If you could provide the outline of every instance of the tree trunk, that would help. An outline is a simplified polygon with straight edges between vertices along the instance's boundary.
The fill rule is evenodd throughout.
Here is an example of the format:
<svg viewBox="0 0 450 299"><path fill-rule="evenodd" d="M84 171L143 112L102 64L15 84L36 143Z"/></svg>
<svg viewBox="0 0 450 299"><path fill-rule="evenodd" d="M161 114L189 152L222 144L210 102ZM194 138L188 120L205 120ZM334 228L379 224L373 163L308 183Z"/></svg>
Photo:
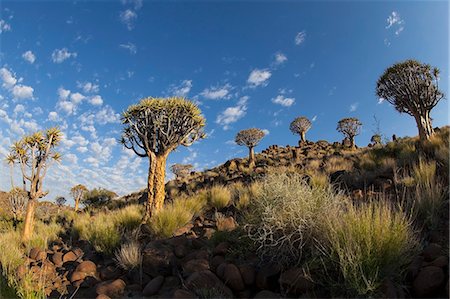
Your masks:
<svg viewBox="0 0 450 299"><path fill-rule="evenodd" d="M301 140L299 140L303 143L306 142L305 132L304 131L300 133Z"/></svg>
<svg viewBox="0 0 450 299"><path fill-rule="evenodd" d="M77 212L79 207L79 202L80 198L78 196L75 200L75 209L74 207L75 212Z"/></svg>
<svg viewBox="0 0 450 299"><path fill-rule="evenodd" d="M165 198L165 178L166 164L167 154L163 154L156 157L156 163L154 181L154 204L152 212L156 212L160 210L163 206Z"/></svg>
<svg viewBox="0 0 450 299"><path fill-rule="evenodd" d="M249 147L249 166L253 166L255 162L254 159L255 161L254 154L254 147L250 146L252 147Z"/></svg>
<svg viewBox="0 0 450 299"><path fill-rule="evenodd" d="M142 223L146 223L151 217L154 204L154 187L155 167L156 163L155 159L155 155L151 154L150 156L149 154L149 168L148 172L147 189L147 199L146 206L145 204L146 210L144 216L142 220Z"/></svg>
<svg viewBox="0 0 450 299"><path fill-rule="evenodd" d="M350 145L351 149L355 149L356 148L354 138L354 136L350 136L349 139L350 139L351 147Z"/></svg>
<svg viewBox="0 0 450 299"><path fill-rule="evenodd" d="M430 115L428 111L422 114L423 115L418 114L414 116L416 121L417 126L419 131L419 136L421 141L429 140L432 135L434 134L434 130L432 126L432 123Z"/></svg>
<svg viewBox="0 0 450 299"><path fill-rule="evenodd" d="M11 190L14 189L13 173L13 166L11 163L10 168L10 174L11 186Z"/></svg>
<svg viewBox="0 0 450 299"><path fill-rule="evenodd" d="M22 241L24 242L28 241L31 237L33 232L34 220L35 208L37 200L34 198L30 197L28 201L25 219L24 224L24 229L22 237Z"/></svg>

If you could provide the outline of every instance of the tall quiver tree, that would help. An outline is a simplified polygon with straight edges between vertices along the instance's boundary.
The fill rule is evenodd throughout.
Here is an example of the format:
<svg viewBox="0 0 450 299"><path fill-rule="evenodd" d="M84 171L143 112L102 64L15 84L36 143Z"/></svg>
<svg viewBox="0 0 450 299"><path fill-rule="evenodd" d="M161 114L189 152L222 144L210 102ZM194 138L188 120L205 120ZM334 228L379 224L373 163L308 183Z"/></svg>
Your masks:
<svg viewBox="0 0 450 299"><path fill-rule="evenodd" d="M190 101L180 97L173 97L171 98L148 98L141 100L138 104L129 106L122 116L122 122L124 126L121 142L126 148L131 149L140 157L147 157L149 161L148 182L147 180L148 199L146 205L146 211L143 220L144 223L151 217L153 213L159 211L163 205L165 197L165 175L166 161L169 153L180 145L189 146L197 140L204 137L203 128L205 125L205 119L197 105Z"/></svg>
<svg viewBox="0 0 450 299"><path fill-rule="evenodd" d="M355 142L354 140L355 136L359 135L362 124L357 118L344 118L339 121L337 127L337 131L341 132L344 136L348 138L350 142L350 146L353 150L355 147Z"/></svg>
<svg viewBox="0 0 450 299"><path fill-rule="evenodd" d="M54 161L59 162L61 157L59 153L55 151L56 146L61 142L62 133L56 128L52 128L45 131L39 131L31 135L26 136L12 146L10 155L14 157L14 163L19 164L22 176L23 184L23 190L28 194L28 201L26 210L22 240L25 242L29 240L32 235L33 231L35 210L38 200L48 193L43 191L43 182L48 170Z"/></svg>
<svg viewBox="0 0 450 299"><path fill-rule="evenodd" d="M249 128L251 129L247 129L239 131L236 136L235 139L236 144L248 147L249 151L249 166L253 166L255 161L254 154L254 147L258 145L261 140L265 135L265 134L261 129L255 128Z"/></svg>
<svg viewBox="0 0 450 299"><path fill-rule="evenodd" d="M79 204L83 197L86 193L88 190L84 185L80 184L77 185L71 188L70 192L74 199L75 205L75 209L74 207L75 212L78 211L79 207Z"/></svg>
<svg viewBox="0 0 450 299"><path fill-rule="evenodd" d="M290 128L291 132L300 136L300 142L298 143L302 143L306 142L306 136L305 138L306 133L311 127L312 125L309 119L305 117L298 117L292 121L290 125Z"/></svg>
<svg viewBox="0 0 450 299"><path fill-rule="evenodd" d="M376 93L378 97L387 101L395 107L395 109L401 113L406 113L414 117L419 131L420 140L427 140L432 136L434 132L430 115L431 110L437 105L440 100L444 98L444 94L440 91L438 86L439 78L439 70L427 64L423 64L415 60L409 60L395 64L387 69L377 82Z"/></svg>

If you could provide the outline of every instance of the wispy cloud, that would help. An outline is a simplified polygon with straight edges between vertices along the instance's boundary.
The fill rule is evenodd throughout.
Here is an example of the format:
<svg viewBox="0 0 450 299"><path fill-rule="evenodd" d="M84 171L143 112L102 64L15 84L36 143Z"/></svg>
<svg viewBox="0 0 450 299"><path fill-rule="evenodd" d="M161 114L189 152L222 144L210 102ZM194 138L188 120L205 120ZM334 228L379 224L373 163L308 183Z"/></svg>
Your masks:
<svg viewBox="0 0 450 299"><path fill-rule="evenodd" d="M269 79L272 75L271 71L267 69L255 69L253 70L252 70L247 80L247 82L250 86L251 87L263 86L267 86L268 82Z"/></svg>
<svg viewBox="0 0 450 299"><path fill-rule="evenodd" d="M202 96L207 99L215 100L224 99L229 99L230 97L230 91L232 87L230 84L226 84L222 86L216 86L204 89L200 94Z"/></svg>
<svg viewBox="0 0 450 299"><path fill-rule="evenodd" d="M280 52L279 52L275 54L275 59L274 64L276 65L280 65L286 62L288 59L286 55Z"/></svg>
<svg viewBox="0 0 450 299"><path fill-rule="evenodd" d="M230 125L231 124L236 122L242 118L246 115L248 96L245 96L241 97L236 106L228 107L218 115L216 119L216 123L223 126L223 130L228 130Z"/></svg>
<svg viewBox="0 0 450 299"><path fill-rule="evenodd" d="M133 55L137 53L137 49L136 45L130 42L129 42L125 44L120 44L119 46L124 49L128 50L131 53L129 54L133 54Z"/></svg>
<svg viewBox="0 0 450 299"><path fill-rule="evenodd" d="M389 29L394 30L396 36L397 35L398 36L404 29L404 25L405 23L398 12L394 11L393 10L386 20L387 24L386 29Z"/></svg>
<svg viewBox="0 0 450 299"><path fill-rule="evenodd" d="M184 97L188 95L193 85L192 82L192 80L184 80L178 85L171 85L169 88L169 93L174 96L177 96Z"/></svg>
<svg viewBox="0 0 450 299"><path fill-rule="evenodd" d="M0 20L0 34L4 32L11 31L11 27L10 24L8 24L5 20L1 19Z"/></svg>
<svg viewBox="0 0 450 299"><path fill-rule="evenodd" d="M290 98L286 97L283 95L278 95L278 96L274 98L273 97L271 101L275 104L282 105L280 106L288 107L292 106L295 102L295 98Z"/></svg>
<svg viewBox="0 0 450 299"><path fill-rule="evenodd" d="M306 37L306 32L304 31L300 31L302 32L298 32L295 37L294 41L297 46L301 44L305 41Z"/></svg>
<svg viewBox="0 0 450 299"><path fill-rule="evenodd" d="M352 104L351 104L349 108L349 112L355 112L357 109L359 105L359 104L360 103L356 102Z"/></svg>
<svg viewBox="0 0 450 299"><path fill-rule="evenodd" d="M36 58L33 52L29 50L30 51L27 51L22 54L22 58L31 64L33 64L35 62Z"/></svg>
<svg viewBox="0 0 450 299"><path fill-rule="evenodd" d="M52 54L52 61L55 63L61 63L70 58L75 58L77 57L77 53L75 52L70 52L67 48L63 48L61 49L55 49Z"/></svg>

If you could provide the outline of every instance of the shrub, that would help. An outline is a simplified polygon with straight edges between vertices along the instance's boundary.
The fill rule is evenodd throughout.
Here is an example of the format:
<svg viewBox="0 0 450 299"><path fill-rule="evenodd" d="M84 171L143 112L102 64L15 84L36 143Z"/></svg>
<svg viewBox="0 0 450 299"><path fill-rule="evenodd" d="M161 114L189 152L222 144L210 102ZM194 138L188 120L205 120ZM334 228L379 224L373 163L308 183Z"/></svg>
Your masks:
<svg viewBox="0 0 450 299"><path fill-rule="evenodd" d="M300 174L269 174L261 184L260 190L250 206L246 219L248 223L247 227L249 236L258 246L257 252L262 258L274 261L285 267L292 267L301 263L304 249L308 249L307 245L311 245L318 231L319 224L323 222L331 210L335 209L341 202L340 196L336 195L329 189L310 187Z"/></svg>
<svg viewBox="0 0 450 299"><path fill-rule="evenodd" d="M336 156L331 156L325 163L325 169L326 173L330 174L341 170L351 171L353 168L353 162L350 160L344 157Z"/></svg>
<svg viewBox="0 0 450 299"><path fill-rule="evenodd" d="M231 193L229 189L225 186L220 186L216 185L211 188L208 192L208 201L211 206L218 209L223 208L229 205L231 201Z"/></svg>
<svg viewBox="0 0 450 299"><path fill-rule="evenodd" d="M120 249L115 252L115 260L118 266L125 270L131 270L140 267L142 262L142 251L139 243L135 241L130 242L122 245Z"/></svg>
<svg viewBox="0 0 450 299"><path fill-rule="evenodd" d="M374 294L386 277L394 279L401 277L404 271L411 261L418 247L418 241L415 235L410 221L401 210L393 208L388 202L382 201L378 202L371 202L357 206L348 203L347 209L337 210L324 219L324 229L322 242L326 259L334 269L338 269L340 276L325 277L328 284L338 284L340 290L347 290L351 296L365 296Z"/></svg>

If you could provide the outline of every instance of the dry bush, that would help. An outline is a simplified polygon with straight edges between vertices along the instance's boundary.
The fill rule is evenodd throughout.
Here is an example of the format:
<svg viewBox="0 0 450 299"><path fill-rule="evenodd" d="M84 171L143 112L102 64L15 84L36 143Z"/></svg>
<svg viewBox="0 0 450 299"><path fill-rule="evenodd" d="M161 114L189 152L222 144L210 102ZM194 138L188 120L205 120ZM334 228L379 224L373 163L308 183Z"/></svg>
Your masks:
<svg viewBox="0 0 450 299"><path fill-rule="evenodd" d="M125 270L129 271L136 268L140 267L142 263L142 251L139 242L135 241L131 241L121 246L120 249L115 252L115 260L118 266Z"/></svg>
<svg viewBox="0 0 450 299"><path fill-rule="evenodd" d="M231 192L228 187L216 185L217 186L210 187L212 188L208 190L208 201L211 206L217 209L220 209L225 207L229 205L231 201L232 197L231 196Z"/></svg>
<svg viewBox="0 0 450 299"><path fill-rule="evenodd" d="M341 197L335 194L329 189L310 187L300 174L269 174L261 184L260 190L251 205L247 217L247 227L249 236L258 246L257 252L262 258L274 261L285 267L292 267L301 263L304 249L312 243L318 232L319 224L323 222L331 210L337 208L342 201Z"/></svg>
<svg viewBox="0 0 450 299"><path fill-rule="evenodd" d="M340 170L351 171L353 168L353 161L352 161L347 158L340 156L332 156L326 160L324 168L326 172L326 173L330 174Z"/></svg>
<svg viewBox="0 0 450 299"><path fill-rule="evenodd" d="M392 279L400 278L417 252L419 242L412 227L411 220L400 210L395 208L388 202L384 200L376 202L372 201L358 206L349 203L346 209L332 210L324 220L323 231L319 244L325 256L325 264L333 274L337 268L339 275L326 276L322 279L331 286L339 286L339 291L346 290L349 296L357 297L374 295L382 283L384 279L388 277Z"/></svg>

